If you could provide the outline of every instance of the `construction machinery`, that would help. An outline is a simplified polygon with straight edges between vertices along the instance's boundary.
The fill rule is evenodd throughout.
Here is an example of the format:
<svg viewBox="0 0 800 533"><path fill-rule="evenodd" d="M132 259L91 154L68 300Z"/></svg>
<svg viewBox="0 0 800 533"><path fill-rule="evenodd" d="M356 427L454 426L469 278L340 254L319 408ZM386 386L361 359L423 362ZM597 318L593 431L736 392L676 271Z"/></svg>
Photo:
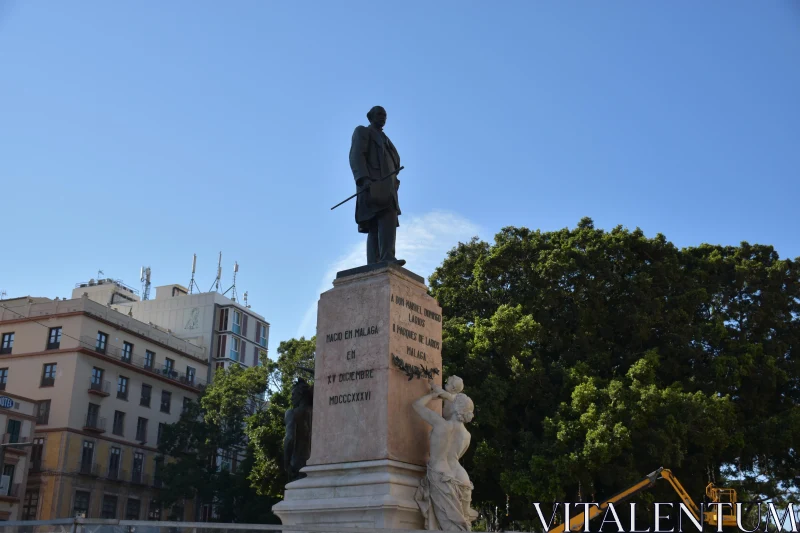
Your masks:
<svg viewBox="0 0 800 533"><path fill-rule="evenodd" d="M641 492L654 486L659 479L667 480L679 496L681 501L693 516L698 523L710 525L716 529L718 525L718 517L717 508L722 508L722 526L737 526L736 511L737 494L735 489L717 487L712 483L707 484L705 492L708 503L732 504L731 505L711 506L710 510L702 510L689 495L677 478L670 470L661 467L647 475L644 479L612 497L588 510L588 521L606 512L609 504L618 504ZM583 530L586 521L585 513L581 513L571 519L569 525L569 531L576 532ZM563 523L550 529L548 533L557 533L566 531Z"/></svg>

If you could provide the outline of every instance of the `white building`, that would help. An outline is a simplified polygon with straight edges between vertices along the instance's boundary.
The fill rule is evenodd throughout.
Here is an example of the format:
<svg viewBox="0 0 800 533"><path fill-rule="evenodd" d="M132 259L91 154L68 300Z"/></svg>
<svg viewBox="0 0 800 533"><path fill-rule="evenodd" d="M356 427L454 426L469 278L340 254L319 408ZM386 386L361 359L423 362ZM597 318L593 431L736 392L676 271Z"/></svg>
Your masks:
<svg viewBox="0 0 800 533"><path fill-rule="evenodd" d="M210 383L216 368L224 368L236 363L246 367L259 365L260 356L268 354L269 324L264 318L247 307L217 292L189 294L189 290L178 284L157 286L155 299L142 301L134 290L115 280L101 280L78 285L73 292L73 297L79 297L86 291L90 299L107 305L142 322L152 324L164 329L173 335L205 349L209 356L209 372L207 377Z"/></svg>

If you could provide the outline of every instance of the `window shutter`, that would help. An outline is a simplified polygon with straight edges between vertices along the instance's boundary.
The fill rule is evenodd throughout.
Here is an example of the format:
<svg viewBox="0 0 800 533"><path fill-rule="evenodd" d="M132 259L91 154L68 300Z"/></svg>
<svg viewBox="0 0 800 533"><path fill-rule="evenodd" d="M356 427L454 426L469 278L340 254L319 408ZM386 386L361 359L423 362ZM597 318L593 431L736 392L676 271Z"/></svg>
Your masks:
<svg viewBox="0 0 800 533"><path fill-rule="evenodd" d="M219 325L218 329L221 331L225 328L223 327L224 313L224 309L220 309L219 316Z"/></svg>
<svg viewBox="0 0 800 533"><path fill-rule="evenodd" d="M259 348L256 344L253 347L253 366L258 366L259 362Z"/></svg>
<svg viewBox="0 0 800 533"><path fill-rule="evenodd" d="M227 352L226 351L226 336L220 336L219 347L220 345L220 352L222 352L217 355L220 357L226 357Z"/></svg>
<svg viewBox="0 0 800 533"><path fill-rule="evenodd" d="M240 346L239 359L242 363L246 364L246 343L245 341L241 341Z"/></svg>
<svg viewBox="0 0 800 533"><path fill-rule="evenodd" d="M246 314L242 313L243 318L242 321L243 321L242 328L242 336L246 338L247 336L247 322L248 324L247 318L248 318Z"/></svg>

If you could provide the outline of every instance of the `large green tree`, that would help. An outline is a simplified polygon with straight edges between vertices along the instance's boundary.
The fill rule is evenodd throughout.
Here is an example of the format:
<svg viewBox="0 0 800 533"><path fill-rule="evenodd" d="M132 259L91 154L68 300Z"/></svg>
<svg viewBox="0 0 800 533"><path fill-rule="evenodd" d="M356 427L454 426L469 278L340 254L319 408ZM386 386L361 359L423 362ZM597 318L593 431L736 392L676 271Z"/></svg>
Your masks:
<svg viewBox="0 0 800 533"><path fill-rule="evenodd" d="M800 273L797 260L780 259L773 247L743 243L739 246L704 245L680 250L660 234L652 238L618 227L609 232L595 228L591 219L583 219L576 228L545 232L513 227L504 228L491 244L475 239L454 248L430 278L430 292L443 306L443 357L446 373L462 376L478 410L470 429L474 441L464 461L475 485L474 502L483 509L505 508L508 497L510 519L531 527L534 512L530 502L595 501L618 492L661 465L674 471L697 502L709 481L736 486L742 499L780 498L800 486L798 448L800 439ZM642 502L674 497L664 485L639 497Z"/></svg>

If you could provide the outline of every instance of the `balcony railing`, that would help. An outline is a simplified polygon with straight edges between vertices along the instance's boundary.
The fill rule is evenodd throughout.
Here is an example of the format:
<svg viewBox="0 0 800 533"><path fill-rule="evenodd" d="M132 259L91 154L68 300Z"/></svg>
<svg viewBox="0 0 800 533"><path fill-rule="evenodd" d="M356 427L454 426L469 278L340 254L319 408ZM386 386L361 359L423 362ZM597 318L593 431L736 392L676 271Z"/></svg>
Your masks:
<svg viewBox="0 0 800 533"><path fill-rule="evenodd" d="M11 485L5 490L1 494L0 492L0 497L3 497L19 499L20 497L21 487L20 489L21 483L16 483Z"/></svg>
<svg viewBox="0 0 800 533"><path fill-rule="evenodd" d="M54 386L54 379L56 378L50 377L42 377L41 381L40 386L44 387L49 386Z"/></svg>
<svg viewBox="0 0 800 533"><path fill-rule="evenodd" d="M99 464L82 460L78 464L76 473L83 475L94 476L99 476Z"/></svg>
<svg viewBox="0 0 800 533"><path fill-rule="evenodd" d="M120 469L118 464L116 467L110 466L108 468L105 477L110 480L126 480L128 476L127 471Z"/></svg>
<svg viewBox="0 0 800 533"><path fill-rule="evenodd" d="M133 470L131 477L131 483L135 484L146 485L150 485L149 476L140 471Z"/></svg>
<svg viewBox="0 0 800 533"><path fill-rule="evenodd" d="M106 431L106 418L91 414L87 414L83 428L85 431L104 432Z"/></svg>
<svg viewBox="0 0 800 533"><path fill-rule="evenodd" d="M99 349L95 337L81 336L81 344L85 347L90 347L95 351L113 357L124 363L130 364L136 367L158 375L162 376L180 383L188 385L201 390L205 388L206 382L197 378L195 375L177 371L172 367L168 367L162 364L149 364L145 357L137 356L135 351L131 356L130 352L126 352L121 348L106 343L103 349Z"/></svg>
<svg viewBox="0 0 800 533"><path fill-rule="evenodd" d="M89 392L93 394L105 397L110 395L110 381L106 381L96 380L92 378L90 382L89 388Z"/></svg>
<svg viewBox="0 0 800 533"><path fill-rule="evenodd" d="M20 446L15 446L11 445L6 447L6 451L13 452L21 451L25 452L25 447L21 445L29 440L27 437L20 436L17 434L6 433L2 435L2 444L20 444Z"/></svg>

